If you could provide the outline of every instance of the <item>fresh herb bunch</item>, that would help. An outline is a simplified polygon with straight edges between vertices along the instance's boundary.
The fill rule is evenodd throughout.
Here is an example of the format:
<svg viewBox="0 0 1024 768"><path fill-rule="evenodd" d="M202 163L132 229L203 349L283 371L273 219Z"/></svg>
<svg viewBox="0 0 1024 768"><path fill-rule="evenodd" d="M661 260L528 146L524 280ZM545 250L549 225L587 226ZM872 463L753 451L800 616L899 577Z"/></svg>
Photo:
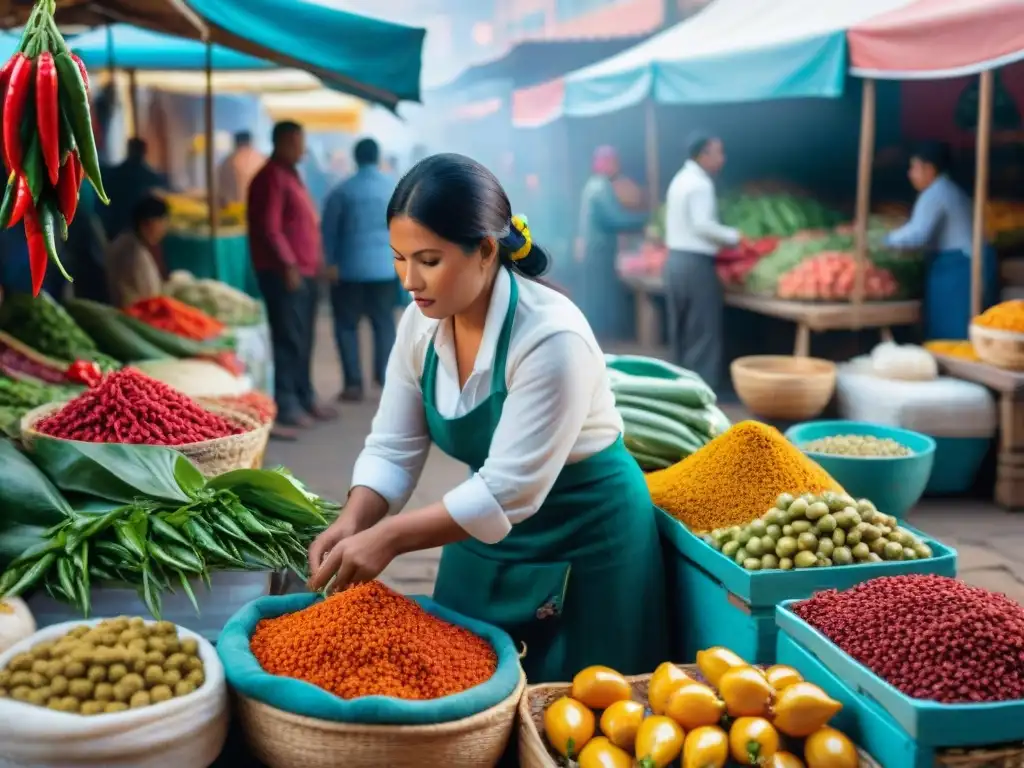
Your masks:
<svg viewBox="0 0 1024 768"><path fill-rule="evenodd" d="M109 203L102 181L91 116L88 74L82 60L70 52L54 21L55 0L38 0L26 25L17 51L0 69L0 92L3 104L2 126L3 158L8 176L0 207L0 227L11 227L22 221L25 225L34 295L40 292L49 260L53 262L67 281L72 281L57 255L57 237L67 240L67 228L75 216L82 182L88 177L102 202Z"/></svg>

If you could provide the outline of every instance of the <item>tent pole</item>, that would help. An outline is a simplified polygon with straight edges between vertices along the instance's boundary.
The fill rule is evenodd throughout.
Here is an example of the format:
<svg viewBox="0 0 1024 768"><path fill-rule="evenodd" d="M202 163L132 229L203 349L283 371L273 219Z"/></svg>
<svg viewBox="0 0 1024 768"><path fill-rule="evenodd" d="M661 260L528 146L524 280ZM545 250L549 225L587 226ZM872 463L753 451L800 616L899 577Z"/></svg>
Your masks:
<svg viewBox="0 0 1024 768"><path fill-rule="evenodd" d="M976 140L976 160L971 263L971 301L972 317L981 314L984 291L983 252L985 244L985 211L987 203L989 182L989 162L993 114L994 74L993 70L987 70L980 73L978 114Z"/></svg>
<svg viewBox="0 0 1024 768"><path fill-rule="evenodd" d="M660 193L658 140L656 106L652 96L646 100L645 111L645 142L646 172L648 188L648 205L653 213L659 203Z"/></svg>
<svg viewBox="0 0 1024 768"><path fill-rule="evenodd" d="M856 267L853 301L859 306L864 300L865 274L868 258L868 226L870 214L872 178L876 127L876 82L872 79L864 79L863 84L856 200L855 223L855 245Z"/></svg>
<svg viewBox="0 0 1024 768"><path fill-rule="evenodd" d="M206 65L205 69L206 85L204 108L205 116L205 160L207 183L207 198L209 210L209 224L211 244L215 249L218 235L218 214L214 144L215 135L214 114L213 67L213 42L206 40Z"/></svg>
<svg viewBox="0 0 1024 768"><path fill-rule="evenodd" d="M137 77L137 71L134 69L127 70L129 92L131 127L131 136L140 137L141 129L139 99L139 89Z"/></svg>

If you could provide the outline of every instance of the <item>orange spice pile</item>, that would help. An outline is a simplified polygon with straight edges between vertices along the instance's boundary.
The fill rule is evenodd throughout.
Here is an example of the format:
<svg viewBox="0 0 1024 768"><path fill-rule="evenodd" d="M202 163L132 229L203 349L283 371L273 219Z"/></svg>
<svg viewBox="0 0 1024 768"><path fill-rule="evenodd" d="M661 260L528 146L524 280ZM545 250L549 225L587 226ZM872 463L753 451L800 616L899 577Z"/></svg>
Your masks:
<svg viewBox="0 0 1024 768"><path fill-rule="evenodd" d="M272 674L296 678L311 683L345 699L379 695L411 700L430 700L457 693L489 680L496 670L497 658L491 644L467 630L436 618L412 601L376 581L352 587L298 612L258 622L249 646L263 669Z"/></svg>

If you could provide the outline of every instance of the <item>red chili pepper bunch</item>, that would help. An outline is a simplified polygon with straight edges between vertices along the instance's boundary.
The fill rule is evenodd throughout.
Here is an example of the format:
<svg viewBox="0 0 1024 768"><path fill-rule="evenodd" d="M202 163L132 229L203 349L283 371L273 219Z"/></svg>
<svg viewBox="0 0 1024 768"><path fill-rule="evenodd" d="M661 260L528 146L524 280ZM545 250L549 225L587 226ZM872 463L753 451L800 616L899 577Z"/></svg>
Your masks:
<svg viewBox="0 0 1024 768"><path fill-rule="evenodd" d="M91 117L88 73L80 58L70 53L54 21L55 0L38 0L28 21L17 51L0 69L0 94L2 98L2 127L3 159L8 175L0 207L0 227L11 227L24 221L30 263L34 296L40 292L48 262L52 260L66 280L72 281L59 259L57 239L67 240L67 228L75 216L82 182L88 177L104 204L109 202L103 187Z"/></svg>
<svg viewBox="0 0 1024 768"><path fill-rule="evenodd" d="M94 362L89 360L79 359L71 363L65 375L66 379L70 382L83 385L87 387L94 387L101 383L103 376L102 372L98 365Z"/></svg>

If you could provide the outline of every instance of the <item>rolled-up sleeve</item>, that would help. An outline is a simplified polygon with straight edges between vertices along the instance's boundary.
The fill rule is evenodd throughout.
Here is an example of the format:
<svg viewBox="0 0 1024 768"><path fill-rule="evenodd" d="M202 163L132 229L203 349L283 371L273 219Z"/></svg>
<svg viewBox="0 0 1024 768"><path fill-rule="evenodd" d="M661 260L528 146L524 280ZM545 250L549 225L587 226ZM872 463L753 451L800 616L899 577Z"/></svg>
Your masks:
<svg viewBox="0 0 1024 768"><path fill-rule="evenodd" d="M351 485L370 488L388 501L389 511L396 512L405 506L419 479L429 451L430 441L425 419L423 400L413 360L418 351L412 314L419 310L413 305L407 309L400 323L395 344L388 361L385 382L379 406L363 450L355 463Z"/></svg>
<svg viewBox="0 0 1024 768"><path fill-rule="evenodd" d="M525 355L515 369L499 423L493 436L489 456L480 470L444 496L443 502L450 515L468 534L485 543L497 543L509 533L512 526L534 515L545 501L577 440L591 407L596 386L602 381L603 361L581 336L567 331L550 336Z"/></svg>

